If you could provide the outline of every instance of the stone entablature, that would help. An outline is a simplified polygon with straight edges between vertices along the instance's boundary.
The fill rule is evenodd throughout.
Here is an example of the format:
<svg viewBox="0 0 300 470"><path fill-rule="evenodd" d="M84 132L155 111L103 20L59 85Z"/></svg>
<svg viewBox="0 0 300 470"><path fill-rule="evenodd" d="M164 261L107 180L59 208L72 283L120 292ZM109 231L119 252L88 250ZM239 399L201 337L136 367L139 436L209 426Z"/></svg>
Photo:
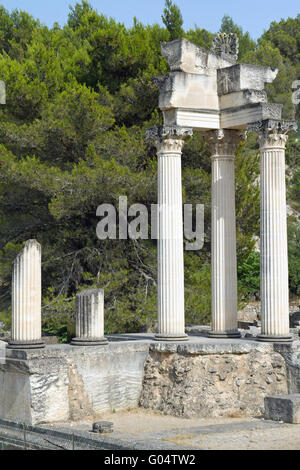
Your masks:
<svg viewBox="0 0 300 470"><path fill-rule="evenodd" d="M167 43L163 43L161 47L162 53L170 66L170 73L163 77L159 77L156 81L160 89L159 106L164 116L164 123L169 126L173 125L186 126L201 130L228 128L245 129L249 123L269 118L281 119L282 105L267 102L267 96L264 90L264 84L273 82L279 70L273 70L269 67L246 64L235 64L237 56L236 51L230 54L225 40L233 40L224 36L224 46L218 54L217 46L211 51L207 51L191 43L185 39L180 39ZM222 43L220 37L217 42Z"/></svg>

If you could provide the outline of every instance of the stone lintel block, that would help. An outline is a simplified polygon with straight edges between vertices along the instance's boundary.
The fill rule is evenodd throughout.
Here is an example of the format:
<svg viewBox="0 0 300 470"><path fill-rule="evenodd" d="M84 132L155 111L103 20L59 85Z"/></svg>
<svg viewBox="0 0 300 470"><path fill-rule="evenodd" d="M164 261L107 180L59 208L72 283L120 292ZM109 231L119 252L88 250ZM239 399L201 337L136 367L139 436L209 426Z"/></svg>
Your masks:
<svg viewBox="0 0 300 470"><path fill-rule="evenodd" d="M233 108L238 107L249 104L266 103L268 102L266 90L254 90L246 89L248 90L243 90L223 95L222 94L219 98L220 107L221 111L224 110Z"/></svg>
<svg viewBox="0 0 300 470"><path fill-rule="evenodd" d="M282 421L286 423L296 424L300 424L300 394L293 394L289 395L282 395L265 397L265 419L276 421Z"/></svg>
<svg viewBox="0 0 300 470"><path fill-rule="evenodd" d="M210 112L206 110L186 109L179 108L175 109L163 110L164 121L166 125L171 126L175 125L179 126L188 127L204 131L214 129L220 129L220 113L218 110Z"/></svg>
<svg viewBox="0 0 300 470"><path fill-rule="evenodd" d="M169 42L165 42L161 44L161 49L162 55L167 61L170 67L171 71L180 71L190 73L197 73L201 74L205 73L209 70L215 70L218 68L231 66L233 62L229 57L225 59L190 42L186 38L182 38Z"/></svg>
<svg viewBox="0 0 300 470"><path fill-rule="evenodd" d="M273 103L251 103L253 104L244 105L239 107L223 110L221 113L221 128L228 129L241 128L245 128L250 125L248 124L255 123L258 121L273 120L280 120L282 112L282 105Z"/></svg>
<svg viewBox="0 0 300 470"><path fill-rule="evenodd" d="M264 83L272 83L277 76L278 70L273 70L269 67L246 64L239 64L224 68L220 68L217 72L218 95L222 95L248 89L253 90L264 90Z"/></svg>
<svg viewBox="0 0 300 470"><path fill-rule="evenodd" d="M205 130L214 129L246 129L254 123L257 128L257 123L268 121L278 121L281 119L282 105L278 104L260 102L256 103L250 103L222 110L199 109L185 108L181 107L175 108L170 108L163 111L164 121L167 126L176 126L189 127L193 129ZM292 130L291 125L289 130Z"/></svg>

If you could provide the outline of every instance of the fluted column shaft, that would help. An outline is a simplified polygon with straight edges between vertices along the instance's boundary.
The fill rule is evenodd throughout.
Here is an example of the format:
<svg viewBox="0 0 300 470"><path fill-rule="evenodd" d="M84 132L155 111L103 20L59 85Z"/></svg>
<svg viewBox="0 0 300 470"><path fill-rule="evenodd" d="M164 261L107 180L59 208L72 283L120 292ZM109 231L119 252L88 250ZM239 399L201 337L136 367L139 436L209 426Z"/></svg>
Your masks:
<svg viewBox="0 0 300 470"><path fill-rule="evenodd" d="M236 249L236 226L235 203L235 176L234 161L236 148L241 138L241 132L233 130L222 130L220 131L210 131L207 136L210 146L212 158L212 329L209 336L216 337L240 337L237 327L237 272Z"/></svg>
<svg viewBox="0 0 300 470"><path fill-rule="evenodd" d="M78 346L91 346L107 344L108 340L104 338L104 289L93 289L80 292L76 297L76 338L72 339L72 344Z"/></svg>
<svg viewBox="0 0 300 470"><path fill-rule="evenodd" d="M183 248L183 230L181 174L181 151L183 144L183 140L164 139L158 152L158 201L159 219L158 226L159 230L158 249L158 323L159 333L157 338L168 339L176 338L181 339L185 337L184 300L184 271Z"/></svg>
<svg viewBox="0 0 300 470"><path fill-rule="evenodd" d="M23 250L18 255L13 264L12 285L12 333L9 347L14 349L39 348L44 347L44 343L41 339L41 246L36 240L30 240L25 243Z"/></svg>
<svg viewBox="0 0 300 470"><path fill-rule="evenodd" d="M192 135L192 130L173 126L169 128L163 127L149 130L151 137L155 137L158 159L158 284L158 333L155 340L162 341L184 341L188 339L185 332L184 297L184 267L183 244L183 219L182 194L181 154L184 142L184 137Z"/></svg>
<svg viewBox="0 0 300 470"><path fill-rule="evenodd" d="M275 132L266 132L260 133L261 175L261 291L262 313L262 331L257 340L281 342L291 341L292 337L289 333L289 301L288 268L287 227L285 170L285 145L289 136Z"/></svg>

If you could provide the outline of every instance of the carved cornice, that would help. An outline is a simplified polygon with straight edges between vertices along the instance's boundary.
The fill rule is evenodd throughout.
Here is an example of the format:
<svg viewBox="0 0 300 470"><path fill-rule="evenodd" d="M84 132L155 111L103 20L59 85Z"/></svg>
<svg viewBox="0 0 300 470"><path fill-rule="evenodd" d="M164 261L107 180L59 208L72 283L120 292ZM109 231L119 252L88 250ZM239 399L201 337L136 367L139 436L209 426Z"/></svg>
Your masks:
<svg viewBox="0 0 300 470"><path fill-rule="evenodd" d="M265 133L265 132L270 133L270 132L275 133L286 133L290 131L297 131L297 122L290 120L278 120L268 119L252 123L248 125L248 132Z"/></svg>
<svg viewBox="0 0 300 470"><path fill-rule="evenodd" d="M297 131L297 125L296 121L280 120L273 120L269 119L253 123L248 126L248 131L258 133L259 138L260 148L280 148L284 149L288 138L287 133L291 131Z"/></svg>
<svg viewBox="0 0 300 470"><path fill-rule="evenodd" d="M235 153L238 146L241 141L245 139L245 132L238 130L232 130L221 129L217 130L209 131L205 134L205 138L208 144L212 158L217 159L215 158L226 159L230 159L234 158Z"/></svg>
<svg viewBox="0 0 300 470"><path fill-rule="evenodd" d="M146 140L152 142L156 146L158 153L180 153L184 144L184 139L193 135L193 131L192 128L189 128L177 126L161 126L159 127L150 128L146 130Z"/></svg>

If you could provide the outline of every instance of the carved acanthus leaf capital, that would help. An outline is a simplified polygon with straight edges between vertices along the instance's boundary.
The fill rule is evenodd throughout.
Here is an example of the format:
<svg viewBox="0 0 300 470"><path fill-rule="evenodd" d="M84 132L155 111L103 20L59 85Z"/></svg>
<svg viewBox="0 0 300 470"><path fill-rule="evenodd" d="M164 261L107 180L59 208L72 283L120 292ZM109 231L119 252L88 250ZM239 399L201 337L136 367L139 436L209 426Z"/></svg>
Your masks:
<svg viewBox="0 0 300 470"><path fill-rule="evenodd" d="M288 141L288 135L286 134L272 133L261 133L263 134L259 134L259 144L261 149L268 148L280 148L285 149L287 141Z"/></svg>
<svg viewBox="0 0 300 470"><path fill-rule="evenodd" d="M212 158L223 157L230 157L234 158L235 153L237 148L241 141L245 139L246 134L244 131L236 130L218 129L220 130L215 130L209 131L205 134L205 138L208 144Z"/></svg>
<svg viewBox="0 0 300 470"><path fill-rule="evenodd" d="M248 131L258 133L259 138L260 148L285 148L286 143L288 139L287 133L290 131L297 131L297 125L296 121L280 120L273 120L269 119L256 122L248 125Z"/></svg>
<svg viewBox="0 0 300 470"><path fill-rule="evenodd" d="M146 130L146 140L152 142L156 146L158 153L176 153L181 152L182 148L184 144L184 139L193 135L193 131L192 128L189 128L177 126L162 126L158 127L150 128Z"/></svg>

